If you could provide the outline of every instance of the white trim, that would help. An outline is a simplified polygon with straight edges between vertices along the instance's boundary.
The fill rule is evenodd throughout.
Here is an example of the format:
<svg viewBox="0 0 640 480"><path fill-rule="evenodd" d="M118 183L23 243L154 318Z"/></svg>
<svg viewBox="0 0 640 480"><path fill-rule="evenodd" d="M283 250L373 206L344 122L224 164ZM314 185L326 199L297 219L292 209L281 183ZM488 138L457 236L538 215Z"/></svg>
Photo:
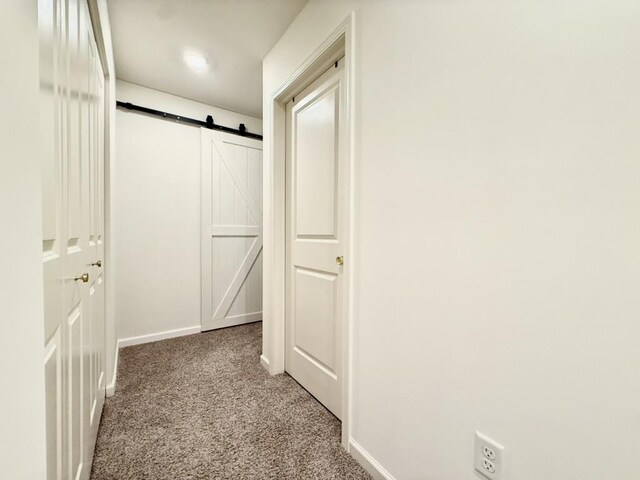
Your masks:
<svg viewBox="0 0 640 480"><path fill-rule="evenodd" d="M347 299L343 340L343 396L342 445L348 448L352 430L352 412L353 358L354 346L353 337L354 323L357 316L355 310L356 301L355 290L355 267L359 260L355 249L357 232L355 219L359 218L358 211L357 198L359 198L358 185L356 181L358 177L357 158L355 152L356 135L355 120L356 109L355 90L356 69L355 26L355 13L352 12L344 22L345 48L345 64L346 100L347 107L346 118L348 171L349 180L348 193L348 224L349 228L347 253L349 261L345 270L347 277Z"/></svg>
<svg viewBox="0 0 640 480"><path fill-rule="evenodd" d="M395 478L381 465L361 446L354 440L350 438L349 443L349 452L354 459L371 475L374 480L395 480Z"/></svg>
<svg viewBox="0 0 640 480"><path fill-rule="evenodd" d="M271 129L266 131L267 138L265 154L264 189L264 209L263 290L264 336L263 352L269 356L269 373L273 375L283 373L285 368L285 216L285 133L286 127L285 102L305 87L327 67L344 55L345 59L345 69L347 116L347 141L349 180L349 234L348 261L343 272L347 282L347 314L345 320L343 344L343 378L342 445L347 448L351 429L352 339L353 324L356 313L354 309L354 281L353 274L357 260L355 249L355 222L357 207L355 202L357 198L355 139L355 14L351 13L269 98L264 116L270 120Z"/></svg>
<svg viewBox="0 0 640 480"><path fill-rule="evenodd" d="M269 372L269 365L270 363L268 358L263 354L260 357L260 363L264 369L268 371L266 372Z"/></svg>
<svg viewBox="0 0 640 480"><path fill-rule="evenodd" d="M194 326L183 328L170 330L162 332L121 339L118 340L118 349L130 346L154 342L167 339L189 335L196 334L201 332L201 327L199 324Z"/></svg>
<svg viewBox="0 0 640 480"><path fill-rule="evenodd" d="M115 348L113 367L113 372L111 381L106 387L106 396L109 397L113 396L115 392L116 383L117 379L117 374L119 355L119 348L120 346L118 341Z"/></svg>
<svg viewBox="0 0 640 480"><path fill-rule="evenodd" d="M103 273L104 277L105 351L105 374L113 378L112 388L115 389L115 381L118 363L117 356L118 347L115 314L115 274L113 248L114 231L112 214L114 201L112 192L115 157L115 78L113 74L105 75L105 113L104 158L104 244ZM108 351L115 348L116 356L111 357ZM112 396L114 389L111 394L107 391L106 396Z"/></svg>
<svg viewBox="0 0 640 480"><path fill-rule="evenodd" d="M115 302L114 295L115 289L112 244L113 235L112 222L112 181L115 159L115 114L116 110L115 99L115 83L116 79L111 30L107 0L87 0L91 21L95 36L98 53L103 69L105 83L104 88L105 93L104 106L104 186L104 255L103 259L105 332L104 339L105 343L104 366L105 375L111 376L112 382L106 386L106 396L112 396L115 388L115 380L117 373L117 354L118 348L115 315ZM112 346L115 351L115 356L111 359Z"/></svg>

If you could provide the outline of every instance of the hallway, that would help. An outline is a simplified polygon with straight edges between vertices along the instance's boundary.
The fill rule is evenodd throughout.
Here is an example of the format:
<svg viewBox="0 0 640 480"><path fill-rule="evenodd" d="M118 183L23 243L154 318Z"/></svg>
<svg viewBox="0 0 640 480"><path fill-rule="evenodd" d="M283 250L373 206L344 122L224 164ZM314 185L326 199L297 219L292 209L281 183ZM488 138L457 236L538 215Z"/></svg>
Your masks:
<svg viewBox="0 0 640 480"><path fill-rule="evenodd" d="M116 395L106 400L97 442L91 478L97 480L267 479L365 479L370 477L340 446L340 422L288 375L270 376L259 364L262 323L252 324L121 349Z"/></svg>
<svg viewBox="0 0 640 480"><path fill-rule="evenodd" d="M453 0L19 0L0 2L1 109L0 156L0 480L372 480L640 480L640 61L640 0Z"/></svg>

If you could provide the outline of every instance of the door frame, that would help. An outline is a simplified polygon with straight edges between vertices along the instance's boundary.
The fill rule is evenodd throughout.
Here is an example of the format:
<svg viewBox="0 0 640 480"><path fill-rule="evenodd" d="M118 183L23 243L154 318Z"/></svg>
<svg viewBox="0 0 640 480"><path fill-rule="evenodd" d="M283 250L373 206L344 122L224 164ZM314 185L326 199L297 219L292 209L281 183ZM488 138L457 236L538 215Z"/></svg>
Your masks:
<svg viewBox="0 0 640 480"><path fill-rule="evenodd" d="M351 393L354 309L354 267L357 261L354 249L355 239L356 184L357 172L354 151L355 73L355 18L352 12L269 98L265 114L270 116L273 127L270 137L265 135L265 153L269 154L271 162L264 165L263 178L264 203L263 290L263 353L260 358L261 364L273 375L285 372L286 325L286 178L285 174L286 158L286 105L291 98L301 91L341 57L345 59L345 146L348 177L347 207L347 231L346 260L343 272L345 283L343 309L344 326L342 347L343 353L342 418L342 445L348 452L351 427Z"/></svg>
<svg viewBox="0 0 640 480"><path fill-rule="evenodd" d="M92 26L97 47L98 56L102 65L104 76L104 102L103 177L103 193L104 197L103 216L103 237L104 253L103 264L105 323L104 339L105 343L105 392L107 397L112 396L115 392L118 358L117 336L114 312L115 297L114 271L112 245L113 232L112 223L112 205L113 201L112 182L115 161L116 97L116 80L111 33L107 4L105 0L82 0L87 2Z"/></svg>

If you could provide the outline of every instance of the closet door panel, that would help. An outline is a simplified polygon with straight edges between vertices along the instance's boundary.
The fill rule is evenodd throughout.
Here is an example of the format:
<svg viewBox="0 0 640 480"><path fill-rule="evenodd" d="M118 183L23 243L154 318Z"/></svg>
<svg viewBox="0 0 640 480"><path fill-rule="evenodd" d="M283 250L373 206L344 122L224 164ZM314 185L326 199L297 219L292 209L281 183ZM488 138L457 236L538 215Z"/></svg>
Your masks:
<svg viewBox="0 0 640 480"><path fill-rule="evenodd" d="M40 47L40 78L43 185L43 257L45 305L44 369L45 373L48 479L83 480L89 478L94 446L104 399L104 279L101 260L103 252L103 179L104 79L86 0L38 0Z"/></svg>
<svg viewBox="0 0 640 480"><path fill-rule="evenodd" d="M44 320L43 359L45 375L47 450L47 480L61 480L69 477L67 432L65 428L67 392L66 387L64 344L66 329L63 304L64 264L66 249L63 197L63 150L66 145L65 141L67 60L66 21L66 2L59 0L40 0L38 4L40 67L39 71L40 95L40 115L43 217L42 226L42 251L44 290Z"/></svg>

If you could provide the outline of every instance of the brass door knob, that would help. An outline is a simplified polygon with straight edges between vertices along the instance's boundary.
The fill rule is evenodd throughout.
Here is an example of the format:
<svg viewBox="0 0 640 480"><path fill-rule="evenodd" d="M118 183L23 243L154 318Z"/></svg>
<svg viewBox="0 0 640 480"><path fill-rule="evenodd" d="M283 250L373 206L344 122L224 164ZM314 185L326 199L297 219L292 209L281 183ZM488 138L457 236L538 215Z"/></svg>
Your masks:
<svg viewBox="0 0 640 480"><path fill-rule="evenodd" d="M74 281L82 280L82 282L87 283L89 280L89 275L88 273L84 273L78 277L76 277L75 276Z"/></svg>
<svg viewBox="0 0 640 480"><path fill-rule="evenodd" d="M336 264L341 266L342 265L344 264L344 257L342 256L337 256L336 259Z"/></svg>
<svg viewBox="0 0 640 480"><path fill-rule="evenodd" d="M97 261L91 264L91 266L92 266L102 267L102 261L100 260Z"/></svg>

